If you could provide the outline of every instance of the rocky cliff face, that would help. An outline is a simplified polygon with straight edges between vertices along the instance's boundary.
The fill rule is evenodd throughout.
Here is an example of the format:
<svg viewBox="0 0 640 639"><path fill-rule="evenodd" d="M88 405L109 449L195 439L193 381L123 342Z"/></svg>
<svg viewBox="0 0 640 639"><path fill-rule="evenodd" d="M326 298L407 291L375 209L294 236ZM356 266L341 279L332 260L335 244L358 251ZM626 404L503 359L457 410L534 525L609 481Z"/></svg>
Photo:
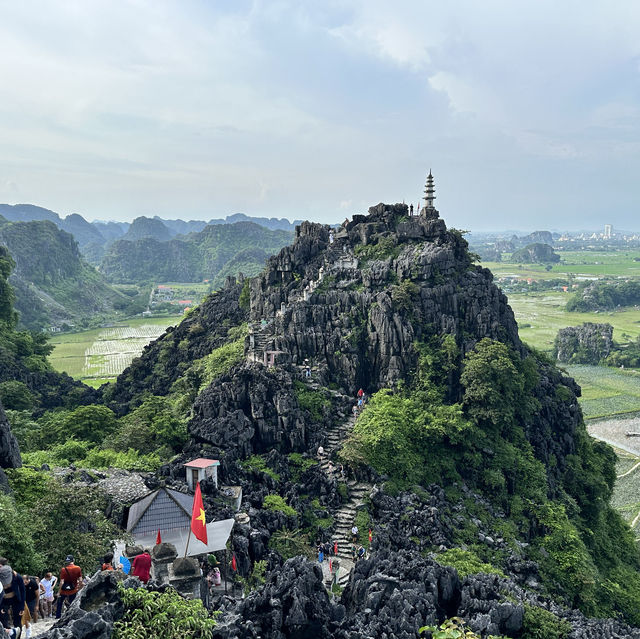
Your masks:
<svg viewBox="0 0 640 639"><path fill-rule="evenodd" d="M606 323L595 323L587 322L580 326L568 327L559 330L554 342L554 350L557 360L564 363L589 364L597 364L611 353L613 346L613 325Z"/></svg>
<svg viewBox="0 0 640 639"><path fill-rule="evenodd" d="M383 386L392 386L407 375L415 364L412 345L435 334L451 333L464 353L483 337L499 339L521 349L515 320L506 298L493 284L491 272L470 263L466 242L457 231L448 231L440 218L409 217L406 205L379 205L370 209L368 216L355 216L351 222L334 232L322 225L305 222L297 229L295 243L270 259L265 272L251 283L251 321L257 324L265 321L269 324L267 348L287 352L293 364L302 365L306 357L316 365L321 373L351 392L362 386L372 392Z"/></svg>
<svg viewBox="0 0 640 639"><path fill-rule="evenodd" d="M22 463L19 449L17 441L11 431L10 425L1 403L0 404L0 492L8 492L9 488L6 476L2 469L21 467Z"/></svg>

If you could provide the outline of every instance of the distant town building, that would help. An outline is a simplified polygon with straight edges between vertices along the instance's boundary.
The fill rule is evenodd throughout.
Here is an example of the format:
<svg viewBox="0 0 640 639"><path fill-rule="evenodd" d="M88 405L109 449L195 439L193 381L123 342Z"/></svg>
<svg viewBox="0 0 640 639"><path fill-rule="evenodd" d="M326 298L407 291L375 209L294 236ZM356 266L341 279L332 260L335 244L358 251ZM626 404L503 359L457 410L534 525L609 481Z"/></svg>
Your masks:
<svg viewBox="0 0 640 639"><path fill-rule="evenodd" d="M604 238L607 239L611 239L613 232L613 226L610 224L605 224L604 229Z"/></svg>

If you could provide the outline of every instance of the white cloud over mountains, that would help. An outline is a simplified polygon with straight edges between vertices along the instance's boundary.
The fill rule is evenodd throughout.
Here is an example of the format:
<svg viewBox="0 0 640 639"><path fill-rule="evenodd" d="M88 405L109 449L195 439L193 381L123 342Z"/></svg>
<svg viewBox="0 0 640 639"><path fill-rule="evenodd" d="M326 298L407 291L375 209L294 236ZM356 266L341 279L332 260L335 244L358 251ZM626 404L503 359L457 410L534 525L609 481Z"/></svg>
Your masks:
<svg viewBox="0 0 640 639"><path fill-rule="evenodd" d="M609 222L633 227L640 198L636 185L640 123L640 6L633 2L467 1L443 3L421 0L325 2L268 0L250 2L58 0L54 3L27 0L0 6L0 201L38 203L63 213L80 212L88 217L127 219L140 214L208 218L236 212L336 221L379 201L417 201L429 166L436 174L440 209L447 222L470 229L543 226L572 227Z"/></svg>

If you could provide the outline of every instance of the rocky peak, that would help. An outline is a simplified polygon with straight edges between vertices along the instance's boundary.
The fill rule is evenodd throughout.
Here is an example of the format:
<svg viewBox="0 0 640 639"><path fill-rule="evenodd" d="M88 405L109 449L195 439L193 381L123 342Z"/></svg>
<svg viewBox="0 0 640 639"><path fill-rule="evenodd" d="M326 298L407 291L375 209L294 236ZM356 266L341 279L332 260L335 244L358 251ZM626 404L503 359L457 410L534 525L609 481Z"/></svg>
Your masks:
<svg viewBox="0 0 640 639"><path fill-rule="evenodd" d="M351 392L361 386L373 391L384 386L392 386L409 373L415 363L413 343L427 339L434 334L451 333L464 353L483 337L500 338L521 349L515 321L505 296L493 285L490 272L472 264L465 240L458 231L448 229L434 208L427 215L409 216L406 204L381 204L369 208L369 215L356 215L336 229L307 221L297 228L295 242L270 259L263 274L252 281L250 317L253 325L247 351L257 361L263 361L265 351L285 352L294 366L310 359L327 382L333 381Z"/></svg>

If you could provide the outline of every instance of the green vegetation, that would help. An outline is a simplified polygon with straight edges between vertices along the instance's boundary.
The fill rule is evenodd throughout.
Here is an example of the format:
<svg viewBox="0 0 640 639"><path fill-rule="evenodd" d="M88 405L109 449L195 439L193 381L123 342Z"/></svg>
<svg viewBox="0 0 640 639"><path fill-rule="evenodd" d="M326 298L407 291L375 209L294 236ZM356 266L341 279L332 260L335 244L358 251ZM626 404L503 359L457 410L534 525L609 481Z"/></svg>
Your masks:
<svg viewBox="0 0 640 639"><path fill-rule="evenodd" d="M582 395L580 403L585 418L590 419L601 418L628 413L640 412L640 373L632 370L623 370L606 367L579 365L565 366L568 374L575 379L582 389Z"/></svg>
<svg viewBox="0 0 640 639"><path fill-rule="evenodd" d="M218 377L226 373L235 365L241 362L244 356L244 339L248 329L246 324L229 332L229 339L235 341L230 341L215 349L209 354L193 365L193 371L201 376L200 391L209 385Z"/></svg>
<svg viewBox="0 0 640 639"><path fill-rule="evenodd" d="M271 550L274 550L282 556L284 560L301 555L309 558L313 558L315 553L306 534L299 530L280 529L274 532L269 539L268 546Z"/></svg>
<svg viewBox="0 0 640 639"><path fill-rule="evenodd" d="M12 281L16 291L16 308L19 312L22 326L36 330L47 328L54 323L87 321L97 315L113 315L117 307L126 309L129 299L109 285L102 275L84 261L71 234L59 230L52 221L7 222L0 217L0 242L6 245L19 266L14 272Z"/></svg>
<svg viewBox="0 0 640 639"><path fill-rule="evenodd" d="M279 495L275 494L270 494L265 496L263 503L263 507L269 510L282 512L284 514L293 517L298 515L297 511L286 503L284 499Z"/></svg>
<svg viewBox="0 0 640 639"><path fill-rule="evenodd" d="M442 565L454 567L461 577L479 573L495 574L505 577L504 573L499 569L490 564L482 562L474 552L457 548L452 548L436 555L437 561Z"/></svg>
<svg viewBox="0 0 640 639"><path fill-rule="evenodd" d="M611 311L618 307L631 306L640 304L640 281L628 280L630 281L599 281L582 285L567 301L566 310L572 312Z"/></svg>
<svg viewBox="0 0 640 639"><path fill-rule="evenodd" d="M241 222L236 224L208 225L202 231L166 241L148 237L129 241L125 239L116 240L108 249L101 264L101 270L112 282L125 283L168 281L179 282L198 282L208 279L214 288L222 286L227 275L235 275L240 272L250 276L257 275L262 269L267 258L291 241L293 235L290 231L270 230L250 222Z"/></svg>
<svg viewBox="0 0 640 639"><path fill-rule="evenodd" d="M318 463L314 458L306 457L299 453L291 453L288 455L293 481L299 481L302 474Z"/></svg>
<svg viewBox="0 0 640 639"><path fill-rule="evenodd" d="M199 599L185 599L172 588L162 592L150 592L143 588L133 589L120 588L120 594L125 608L123 617L114 624L113 639L155 639L159 637L166 639L182 639L186 637L199 637L203 639L210 639L216 623Z"/></svg>
<svg viewBox="0 0 640 639"><path fill-rule="evenodd" d="M294 380L294 392L299 405L304 410L309 411L314 421L318 422L322 420L326 410L330 409L331 403L322 391L309 389L302 381Z"/></svg>
<svg viewBox="0 0 640 639"><path fill-rule="evenodd" d="M456 360L456 352L445 340L418 345L419 364L411 387L396 391L384 390L375 393L356 423L353 433L342 454L348 463L366 462L388 475L396 486L407 487L414 483L450 483L461 480L483 494L506 513L513 526L509 536L524 535L531 544L531 556L539 562L545 584L553 593L589 614L609 614L621 609L628 620L637 619L640 600L640 559L632 535L608 504L615 479L615 457L608 446L590 439L582 426L575 434L576 453L567 457L567 467L561 478L561 501L549 501L546 466L536 457L523 427L541 407L533 397L540 373L548 364L531 355L522 358L502 343L483 338L464 359L460 381L464 392L461 405L445 404L446 380ZM572 395L560 385L553 402L564 402ZM458 556L453 559L473 567L472 556ZM498 570L501 563L490 562Z"/></svg>
<svg viewBox="0 0 640 639"><path fill-rule="evenodd" d="M480 635L475 633L469 629L465 628L465 622L457 616L446 620L438 626L424 626L419 629L419 634L426 632L430 632L433 639L481 639ZM486 639L508 639L489 635Z"/></svg>
<svg viewBox="0 0 640 639"><path fill-rule="evenodd" d="M40 574L46 570L56 572L63 564L65 556L72 551L83 571L90 573L95 569L96 559L111 547L112 540L121 536L120 529L103 515L108 501L96 490L62 484L46 474L27 468L7 470L14 497L0 494L0 555L10 557L14 568L23 573Z"/></svg>
<svg viewBox="0 0 640 639"><path fill-rule="evenodd" d="M567 299L567 294L559 291L550 291L545 293L509 294L509 303L513 310L519 325L519 333L522 340L537 349L547 352L552 352L555 337L559 329L577 325L587 322L597 323L606 322L614 326L614 338L622 343L637 338L640 334L640 324L638 320L638 311L633 309L625 309L604 314L594 312L588 313L568 312L563 309Z"/></svg>
<svg viewBox="0 0 640 639"><path fill-rule="evenodd" d="M178 320L174 317L138 318L116 323L111 328L100 328L74 333L57 334L50 339L53 350L49 360L55 369L87 382L94 378L102 382L114 379L129 365L135 356L139 355L147 344L161 335L170 326L175 325Z"/></svg>
<svg viewBox="0 0 640 639"><path fill-rule="evenodd" d="M270 477L276 482L280 480L280 475L275 471L266 465L264 458L259 455L254 455L242 461L241 464L245 469L249 469L267 474Z"/></svg>
<svg viewBox="0 0 640 639"><path fill-rule="evenodd" d="M522 639L566 639L571 631L571 624L565 620L562 620L552 613L542 608L525 604Z"/></svg>
<svg viewBox="0 0 640 639"><path fill-rule="evenodd" d="M355 254L363 263L374 260L384 260L390 258L394 259L399 255L401 247L397 243L392 237L379 237L376 244L359 244L355 249Z"/></svg>

